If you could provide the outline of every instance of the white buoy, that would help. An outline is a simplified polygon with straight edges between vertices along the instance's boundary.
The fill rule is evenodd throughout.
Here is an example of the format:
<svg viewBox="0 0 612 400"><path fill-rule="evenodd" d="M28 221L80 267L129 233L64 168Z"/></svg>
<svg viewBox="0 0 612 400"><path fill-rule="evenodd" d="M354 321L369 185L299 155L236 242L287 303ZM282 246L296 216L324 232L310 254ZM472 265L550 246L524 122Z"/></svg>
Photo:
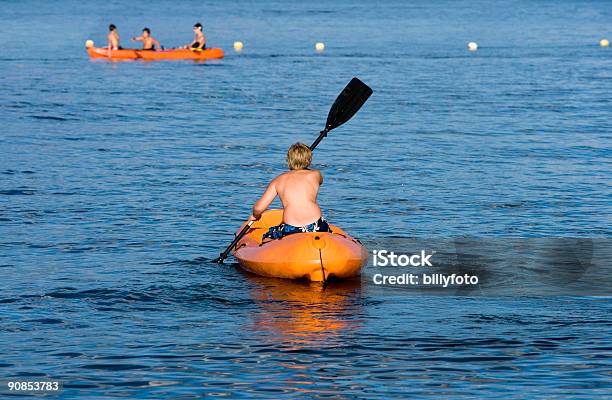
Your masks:
<svg viewBox="0 0 612 400"><path fill-rule="evenodd" d="M325 47L325 44L321 42L317 42L315 45L315 47L316 51L320 52L324 51Z"/></svg>
<svg viewBox="0 0 612 400"><path fill-rule="evenodd" d="M476 51L478 48L478 44L475 42L469 42L467 46L469 51Z"/></svg>
<svg viewBox="0 0 612 400"><path fill-rule="evenodd" d="M85 43L86 48L89 48L94 47L94 41L92 40L87 40Z"/></svg>
<svg viewBox="0 0 612 400"><path fill-rule="evenodd" d="M600 46L603 47L609 47L609 40L605 39L601 39L603 40L600 40Z"/></svg>
<svg viewBox="0 0 612 400"><path fill-rule="evenodd" d="M242 42L240 41L235 41L233 45L233 47L236 52L240 52L242 50L244 46Z"/></svg>

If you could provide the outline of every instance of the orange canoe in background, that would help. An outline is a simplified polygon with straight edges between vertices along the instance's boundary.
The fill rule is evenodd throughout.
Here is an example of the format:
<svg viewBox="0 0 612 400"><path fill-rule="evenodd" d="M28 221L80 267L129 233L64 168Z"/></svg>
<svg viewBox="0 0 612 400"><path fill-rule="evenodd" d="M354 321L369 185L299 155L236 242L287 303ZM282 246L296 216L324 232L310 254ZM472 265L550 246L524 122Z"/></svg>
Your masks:
<svg viewBox="0 0 612 400"><path fill-rule="evenodd" d="M351 237L339 227L330 224L333 233L324 232L298 233L287 236L279 240L267 240L262 243L262 235L267 232L269 227L282 223L282 210L270 210L265 212L260 220L255 222L243 239L239 241L232 253L242 267L248 271L262 276L293 279L306 279L312 281L323 281L330 278L345 279L359 275L361 268L367 263L368 253L361 243Z"/></svg>
<svg viewBox="0 0 612 400"><path fill-rule="evenodd" d="M158 60L195 60L218 59L225 57L222 48L212 48L203 50L181 49L173 49L152 51L148 50L129 49L113 50L109 51L108 48L99 48L94 46L92 41L86 42L86 49L90 57L93 59L128 60L145 60L149 61Z"/></svg>

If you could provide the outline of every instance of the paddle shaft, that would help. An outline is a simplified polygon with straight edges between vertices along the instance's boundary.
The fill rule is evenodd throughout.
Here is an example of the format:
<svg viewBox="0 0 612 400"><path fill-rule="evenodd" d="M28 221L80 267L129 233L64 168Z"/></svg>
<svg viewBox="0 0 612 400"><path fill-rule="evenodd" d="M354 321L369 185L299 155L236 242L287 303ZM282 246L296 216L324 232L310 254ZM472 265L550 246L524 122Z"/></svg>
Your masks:
<svg viewBox="0 0 612 400"><path fill-rule="evenodd" d="M329 129L325 128L326 129L322 130L317 138L312 144L310 147L310 150L313 151L323 139L324 138L326 137L329 131Z"/></svg>
<svg viewBox="0 0 612 400"><path fill-rule="evenodd" d="M230 252L234 247L242 238L247 232L253 224L254 222L253 220L249 220L242 229L223 253L220 254L219 258L218 258L213 261L217 263L222 263L226 259Z"/></svg>

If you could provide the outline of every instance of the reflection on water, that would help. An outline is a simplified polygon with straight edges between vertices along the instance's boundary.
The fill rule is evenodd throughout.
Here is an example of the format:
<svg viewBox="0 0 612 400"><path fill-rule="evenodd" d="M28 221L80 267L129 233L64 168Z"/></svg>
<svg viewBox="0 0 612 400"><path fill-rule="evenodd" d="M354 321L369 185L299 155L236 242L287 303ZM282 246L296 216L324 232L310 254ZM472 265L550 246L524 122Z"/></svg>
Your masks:
<svg viewBox="0 0 612 400"><path fill-rule="evenodd" d="M331 349L344 347L343 338L354 337L361 324L361 320L356 316L361 315L361 280L330 282L325 288L321 283L311 282L288 281L279 279L259 277L244 271L243 275L250 283L249 293L254 300L258 310L248 323L241 328L246 331L265 338L264 346L268 345L286 354L286 357L274 357L272 352L267 362L269 368L283 371L281 386L286 393L306 394L313 393L336 395L342 391L342 385L329 381L329 377L319 377L313 374L311 362L304 357L324 357Z"/></svg>
<svg viewBox="0 0 612 400"><path fill-rule="evenodd" d="M313 282L288 281L279 279L259 277L245 272L245 277L254 285L250 291L251 295L260 309L248 329L258 330L267 332L271 337L283 343L287 350L296 350L320 345L326 347L336 342L338 338L358 329L360 325L360 321L354 317L361 313L361 283L359 279L331 282L325 288L321 283Z"/></svg>

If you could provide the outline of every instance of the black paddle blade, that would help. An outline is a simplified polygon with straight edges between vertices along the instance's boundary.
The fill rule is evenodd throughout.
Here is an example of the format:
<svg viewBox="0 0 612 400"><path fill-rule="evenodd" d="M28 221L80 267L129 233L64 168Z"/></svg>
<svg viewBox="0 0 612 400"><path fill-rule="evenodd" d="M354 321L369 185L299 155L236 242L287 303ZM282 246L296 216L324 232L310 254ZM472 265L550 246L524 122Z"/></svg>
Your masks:
<svg viewBox="0 0 612 400"><path fill-rule="evenodd" d="M372 89L360 80L355 77L348 84L339 95L333 104L328 115L325 129L328 131L334 129L348 121L363 105L371 95L373 93Z"/></svg>

